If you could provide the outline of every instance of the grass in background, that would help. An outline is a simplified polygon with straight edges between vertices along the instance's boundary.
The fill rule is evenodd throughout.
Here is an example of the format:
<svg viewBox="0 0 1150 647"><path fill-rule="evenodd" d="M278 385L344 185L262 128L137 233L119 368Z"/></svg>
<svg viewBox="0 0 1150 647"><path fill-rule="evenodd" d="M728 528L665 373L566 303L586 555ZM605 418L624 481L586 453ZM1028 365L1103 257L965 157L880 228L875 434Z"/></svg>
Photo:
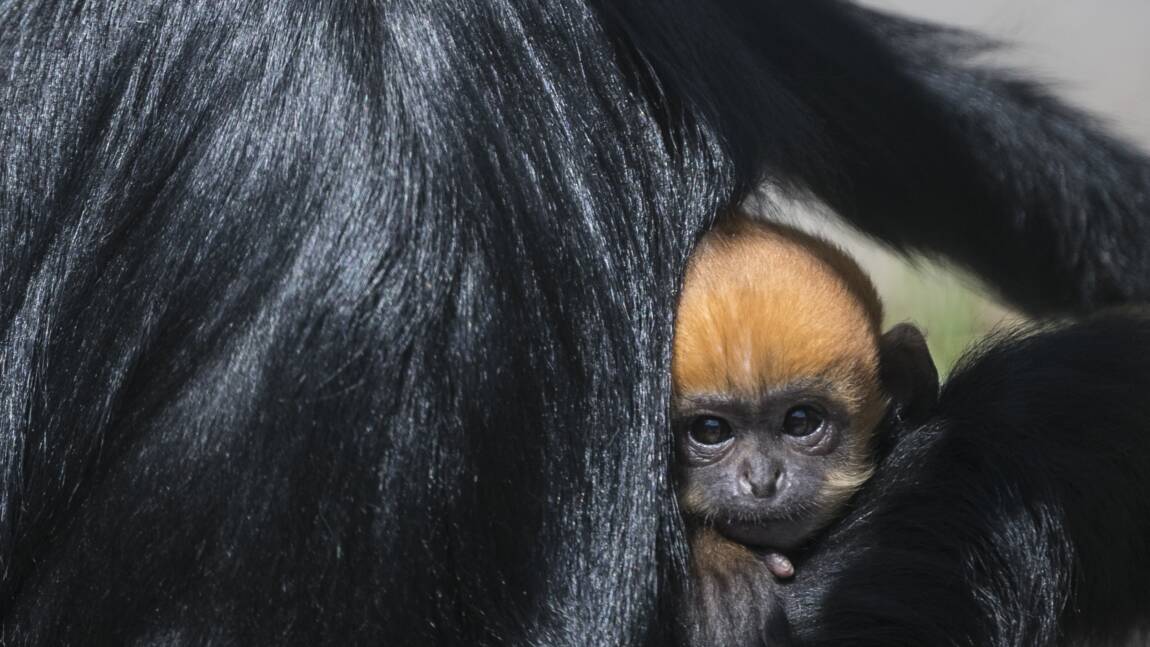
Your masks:
<svg viewBox="0 0 1150 647"><path fill-rule="evenodd" d="M1022 319L980 293L971 279L933 263L921 262L910 263L885 251L880 255L870 252L860 259L871 274L885 303L887 327L903 321L913 322L923 330L941 377L945 377L963 353L993 330ZM848 252L855 253L853 249L847 247Z"/></svg>

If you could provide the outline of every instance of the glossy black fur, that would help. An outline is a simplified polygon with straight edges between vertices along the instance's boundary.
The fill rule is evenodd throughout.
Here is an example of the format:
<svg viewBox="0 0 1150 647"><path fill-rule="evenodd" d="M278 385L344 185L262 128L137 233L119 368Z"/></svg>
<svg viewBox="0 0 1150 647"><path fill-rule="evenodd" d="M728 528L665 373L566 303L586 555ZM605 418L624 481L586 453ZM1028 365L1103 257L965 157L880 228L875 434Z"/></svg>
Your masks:
<svg viewBox="0 0 1150 647"><path fill-rule="evenodd" d="M963 63L969 40L827 0L530 1L526 0L10 0L0 4L0 631L5 644L432 644L664 645L679 639L676 603L685 583L685 540L670 485L669 354L676 290L689 249L711 219L762 181L821 197L859 227L902 248L947 256L974 269L1015 302L1038 312L1080 312L1150 296L1150 162L1030 85ZM795 622L798 635L954 642L1009 634L1019 615L1052 636L1073 579L1083 582L1076 604L1086 622L1122 622L1129 597L1094 577L1142 567L1110 541L1141 542L1141 507L1140 409L1131 408L1108 427L1125 454L1076 436L1091 486L1019 490L1021 511L1060 520L1049 544L1017 540L992 501L976 501L970 516L1013 557L986 566L1003 578L970 579L947 564L926 565L911 584L886 572L864 601L836 585L876 563L865 538L830 544L840 576ZM1063 468L1068 428L1019 442L974 446L972 461L1002 461L1036 482ZM991 355L969 375L1009 381L1012 356L1038 363L1112 341L1114 330L1087 332ZM938 465L909 461L892 479L937 479L947 487L918 490L926 499L997 492L1002 474L975 470L948 481ZM951 410L1006 434L1017 411L959 399ZM1080 382L1056 382L1034 416L1094 402ZM988 603L955 610L933 582ZM903 495L876 487L878 511L902 509ZM1121 526L1126 534L1097 536L1086 520ZM951 533L944 517L932 516L922 532ZM967 427L950 422L937 432L958 442Z"/></svg>
<svg viewBox="0 0 1150 647"><path fill-rule="evenodd" d="M1145 398L1150 377L1150 315L1112 313L1077 324L1003 335L966 360L944 387L937 411L926 425L903 436L847 517L819 543L782 594L799 645L1145 645L1150 606L1146 575L1150 570L1150 476L1150 399Z"/></svg>

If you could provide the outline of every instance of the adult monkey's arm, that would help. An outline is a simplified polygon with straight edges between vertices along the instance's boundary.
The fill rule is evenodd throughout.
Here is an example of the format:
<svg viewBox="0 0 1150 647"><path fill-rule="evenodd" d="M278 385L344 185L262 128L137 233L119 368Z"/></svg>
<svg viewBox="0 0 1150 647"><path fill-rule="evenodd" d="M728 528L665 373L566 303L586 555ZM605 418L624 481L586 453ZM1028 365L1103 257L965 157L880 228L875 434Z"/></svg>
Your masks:
<svg viewBox="0 0 1150 647"><path fill-rule="evenodd" d="M1143 242L1150 239L1150 163L1143 154L1105 132L1085 116L1010 73L969 64L970 56L987 48L987 43L969 34L924 25L834 0L808 2L717 0L707 10L719 13L738 45L695 40L693 52L649 41L646 51L656 69L664 59L687 102L711 115L736 162L754 165L762 178L813 192L858 228L900 249L946 257L972 269L1014 303L1034 313L1087 311L1108 304L1145 300L1150 294L1150 261ZM814 132L789 132L778 126L790 110L814 112ZM706 24L700 9L699 15L687 22ZM691 73L692 63L701 61L699 74ZM720 104L706 95L725 97Z"/></svg>
<svg viewBox="0 0 1150 647"><path fill-rule="evenodd" d="M803 645L1091 645L1144 644L1150 598L1144 580L1150 568L1150 508L1146 496L1150 438L1145 432L1150 409L1142 396L1150 382L1150 320L1130 312L1109 313L1070 325L1001 337L953 373L928 424L901 438L842 524L827 534L807 563L798 565L799 578L787 597L790 619Z"/></svg>
<svg viewBox="0 0 1150 647"><path fill-rule="evenodd" d="M846 13L840 24L871 30L846 47L827 49L827 73L804 76L796 82L810 85L800 92L827 117L852 179L850 188L822 187L826 199L855 224L895 244L916 246L926 252L946 254L972 268L1014 302L1032 311L1077 311L1150 297L1150 259L1145 252L1150 235L1150 163L1142 153L1110 135L1085 116L1044 93L1041 88L1002 71L965 65L963 58L986 47L970 36L955 32L947 34L876 12L859 10ZM903 136L883 136L881 146L867 146L869 139L837 125L859 115L872 120L874 132L899 128ZM867 74L872 57L834 56L851 48L887 49L893 73ZM824 83L837 85L854 80L866 99L855 104ZM811 15L827 26L841 26L834 18Z"/></svg>

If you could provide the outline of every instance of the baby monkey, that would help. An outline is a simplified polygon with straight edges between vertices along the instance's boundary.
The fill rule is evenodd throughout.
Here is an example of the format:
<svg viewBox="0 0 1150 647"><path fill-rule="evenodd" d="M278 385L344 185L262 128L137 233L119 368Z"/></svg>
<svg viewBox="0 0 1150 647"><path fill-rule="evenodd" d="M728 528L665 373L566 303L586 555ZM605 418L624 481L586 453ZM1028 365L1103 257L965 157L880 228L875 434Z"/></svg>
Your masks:
<svg viewBox="0 0 1150 647"><path fill-rule="evenodd" d="M848 501L873 472L880 427L897 427L925 416L937 398L938 376L920 331L905 323L881 334L882 305L871 282L851 258L825 241L796 230L736 216L720 224L703 238L690 261L678 309L673 356L673 411L678 457L675 477L679 501L691 534L695 595L687 612L695 644L758 644L772 642L771 628L785 625L785 619L772 618L781 579L795 575L789 554L840 515Z"/></svg>

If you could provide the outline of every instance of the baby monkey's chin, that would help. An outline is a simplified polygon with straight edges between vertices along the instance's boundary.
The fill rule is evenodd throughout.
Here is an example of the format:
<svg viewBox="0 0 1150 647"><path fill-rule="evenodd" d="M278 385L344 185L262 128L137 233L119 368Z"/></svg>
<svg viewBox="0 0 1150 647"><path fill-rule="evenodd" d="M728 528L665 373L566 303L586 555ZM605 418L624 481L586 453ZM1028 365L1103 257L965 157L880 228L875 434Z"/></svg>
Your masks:
<svg viewBox="0 0 1150 647"><path fill-rule="evenodd" d="M716 522L715 527L719 532L733 541L753 547L783 550L791 550L802 544L819 527L816 519L788 519L782 520L766 519L754 521L744 521Z"/></svg>

